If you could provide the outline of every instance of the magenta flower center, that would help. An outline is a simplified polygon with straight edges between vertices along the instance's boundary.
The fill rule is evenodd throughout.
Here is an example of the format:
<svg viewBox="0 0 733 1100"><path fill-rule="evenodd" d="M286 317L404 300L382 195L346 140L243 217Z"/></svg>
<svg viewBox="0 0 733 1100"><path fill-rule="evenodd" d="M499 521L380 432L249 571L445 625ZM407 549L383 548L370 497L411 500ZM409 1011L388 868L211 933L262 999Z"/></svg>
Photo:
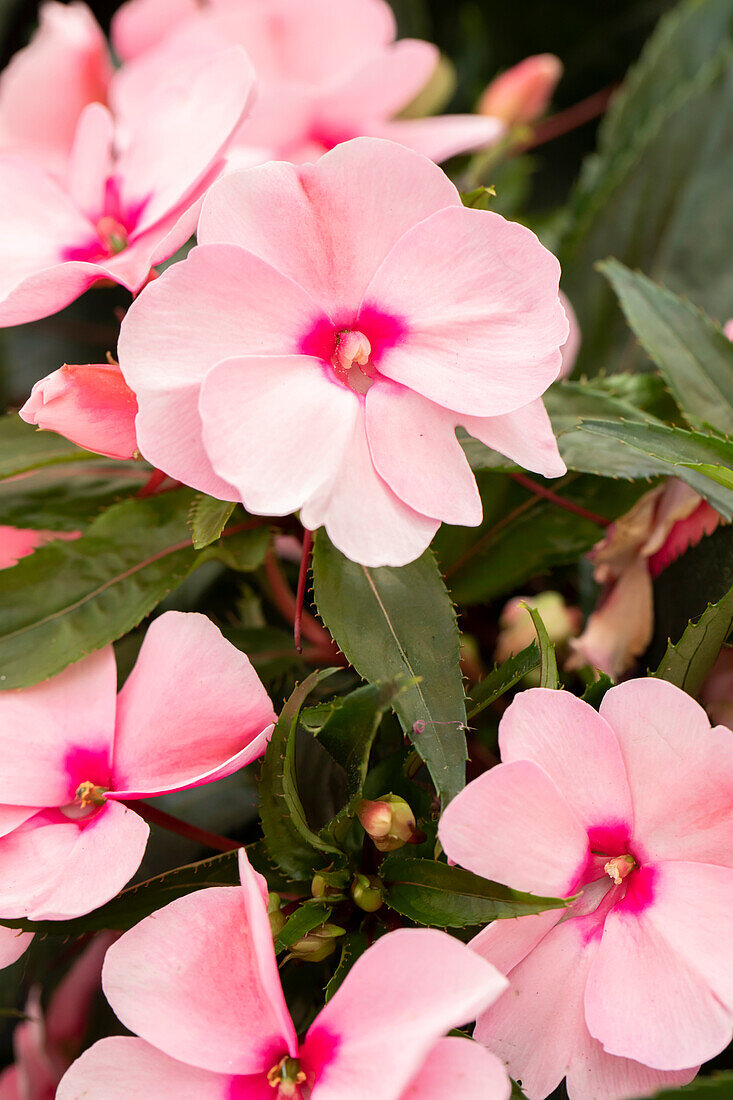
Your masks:
<svg viewBox="0 0 733 1100"><path fill-rule="evenodd" d="M113 217L105 215L98 222L96 227L101 242L110 254L116 255L128 247L128 232L125 226Z"/></svg>

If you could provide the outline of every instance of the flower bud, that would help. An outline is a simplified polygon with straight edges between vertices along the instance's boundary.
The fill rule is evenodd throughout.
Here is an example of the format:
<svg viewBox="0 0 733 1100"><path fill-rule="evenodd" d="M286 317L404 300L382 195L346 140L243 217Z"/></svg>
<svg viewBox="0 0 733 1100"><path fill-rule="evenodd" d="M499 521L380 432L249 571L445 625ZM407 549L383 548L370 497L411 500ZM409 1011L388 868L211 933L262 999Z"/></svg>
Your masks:
<svg viewBox="0 0 733 1100"><path fill-rule="evenodd" d="M328 898L333 900L344 897L344 891L348 883L348 874L344 872L332 872L316 873L312 879L311 890L313 898L321 900Z"/></svg>
<svg viewBox="0 0 733 1100"><path fill-rule="evenodd" d="M275 893L269 893L267 910L272 934L274 940L277 938L288 920L281 909L281 901L279 895Z"/></svg>
<svg viewBox="0 0 733 1100"><path fill-rule="evenodd" d="M290 957L309 962L319 962L331 955L336 950L336 940L345 934L345 930L339 926L327 922L308 933L300 940L290 947Z"/></svg>
<svg viewBox="0 0 733 1100"><path fill-rule="evenodd" d="M534 641L536 637L534 625L526 604L539 611L551 642L561 646L580 631L583 617L577 608L569 607L560 593L553 591L546 591L535 597L518 597L508 601L501 613L499 621L500 628L495 651L495 657L498 662L503 662L512 655L520 652Z"/></svg>
<svg viewBox="0 0 733 1100"><path fill-rule="evenodd" d="M546 111L563 72L562 62L553 54L542 54L528 57L494 79L484 92L478 107L479 113L501 119L509 126L518 126L532 123Z"/></svg>
<svg viewBox="0 0 733 1100"><path fill-rule="evenodd" d="M386 852L396 850L413 840L417 832L415 819L411 809L404 799L392 794L388 794L378 801L362 800L357 809L357 816L365 831L371 838L379 851Z"/></svg>
<svg viewBox="0 0 733 1100"><path fill-rule="evenodd" d="M383 904L383 892L381 880L376 876L357 874L354 879L351 888L351 895L354 902L359 908L366 912L376 912Z"/></svg>

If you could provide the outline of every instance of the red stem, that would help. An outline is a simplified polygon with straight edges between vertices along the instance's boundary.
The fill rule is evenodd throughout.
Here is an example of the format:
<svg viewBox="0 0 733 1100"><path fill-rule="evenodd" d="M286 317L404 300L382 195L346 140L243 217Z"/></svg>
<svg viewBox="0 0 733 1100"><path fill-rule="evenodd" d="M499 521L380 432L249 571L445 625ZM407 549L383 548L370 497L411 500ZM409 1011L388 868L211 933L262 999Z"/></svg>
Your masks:
<svg viewBox="0 0 733 1100"><path fill-rule="evenodd" d="M150 824L160 827L180 836L220 852L237 851L243 844L189 824L176 817L146 803L138 800L121 800L124 805L131 809Z"/></svg>
<svg viewBox="0 0 733 1100"><path fill-rule="evenodd" d="M592 512L562 497L520 472L512 472L509 476L517 482L537 496L541 497L570 512L588 520L601 527L608 527L612 521L607 518Z"/></svg>
<svg viewBox="0 0 733 1100"><path fill-rule="evenodd" d="M265 568L271 592L272 597L279 611L288 622L294 624L297 610L296 599L278 562L271 548L265 559ZM307 612L303 612L301 623L302 634L317 647L322 650L335 648L332 641L326 631Z"/></svg>
<svg viewBox="0 0 733 1100"><path fill-rule="evenodd" d="M167 474L155 468L151 474L147 482L142 487L137 494L138 498L145 498L154 495L162 484L167 479Z"/></svg>
<svg viewBox="0 0 733 1100"><path fill-rule="evenodd" d="M566 109L551 116L538 125L529 141L523 146L524 150L529 150L572 131L604 113L616 86L609 85L583 100Z"/></svg>
<svg viewBox="0 0 733 1100"><path fill-rule="evenodd" d="M302 646L301 641L303 609L307 576L310 562L313 540L313 533L305 527L302 546L302 553L295 602L296 603L294 621L294 642L297 653L302 653Z"/></svg>

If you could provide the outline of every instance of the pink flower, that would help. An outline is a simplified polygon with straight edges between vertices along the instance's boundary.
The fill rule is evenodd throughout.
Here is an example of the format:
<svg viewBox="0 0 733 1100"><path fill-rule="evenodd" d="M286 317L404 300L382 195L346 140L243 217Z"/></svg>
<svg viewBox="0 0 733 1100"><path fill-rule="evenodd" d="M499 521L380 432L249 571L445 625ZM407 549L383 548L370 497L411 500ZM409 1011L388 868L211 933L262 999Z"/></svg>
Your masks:
<svg viewBox="0 0 733 1100"><path fill-rule="evenodd" d="M501 720L499 738L503 762L468 785L444 811L438 834L449 857L475 873L539 895L580 896L570 909L493 923L476 937L471 946L510 977L510 990L478 1020L475 1037L500 1056L531 1100L545 1098L566 1075L570 1100L624 1100L691 1080L699 1064L717 1054L732 1039L733 999L733 733L721 725L712 729L704 710L680 689L654 678L630 680L606 693L599 713L567 691L531 689L518 695Z"/></svg>
<svg viewBox="0 0 733 1100"><path fill-rule="evenodd" d="M471 525L481 522L481 504L474 478L454 433L457 425L527 468L555 477L565 470L540 396L558 374L568 324L557 296L558 264L529 231L489 212L466 209L448 178L426 159L392 143L363 138L341 145L312 166L265 165L225 177L210 190L201 213L199 247L146 288L123 322L119 346L120 368L138 400L137 434L140 453L168 475L222 499L242 499L251 513L281 515L299 509L306 528L325 526L336 545L351 558L369 565L401 565L420 556L442 521Z"/></svg>
<svg viewBox="0 0 733 1100"><path fill-rule="evenodd" d="M65 177L80 115L89 102L106 103L108 84L112 74L112 66L104 35L86 4L75 2L64 4L49 0L40 7L40 25L30 44L15 55L0 77L0 151L19 155L60 177Z"/></svg>
<svg viewBox="0 0 733 1100"><path fill-rule="evenodd" d="M222 152L246 108L253 80L244 54L232 48L156 88L136 118L133 132L121 132L108 108L94 102L84 109L76 130L66 184L53 179L34 163L12 156L0 156L0 325L14 325L41 318L63 308L100 279L110 279L135 293L145 284L152 266L171 256L192 234L198 214L198 201L223 166Z"/></svg>
<svg viewBox="0 0 733 1100"><path fill-rule="evenodd" d="M493 80L482 96L479 106L480 113L502 119L509 127L532 123L547 110L557 85L563 74L563 66L559 58L552 54L542 54L528 57Z"/></svg>
<svg viewBox="0 0 733 1100"><path fill-rule="evenodd" d="M573 306L565 293L561 291L559 296L569 324L569 335L562 347L562 364L559 379L567 378L572 374L580 347L582 338L580 327Z"/></svg>
<svg viewBox="0 0 733 1100"><path fill-rule="evenodd" d="M733 341L733 318L727 321L723 327L723 330L728 339Z"/></svg>
<svg viewBox="0 0 733 1100"><path fill-rule="evenodd" d="M137 406L135 396L126 384L117 364L65 365L34 385L31 395L20 411L20 415L26 422L37 425L40 429L58 432L85 449L113 458L123 459L132 458L137 452L135 421Z"/></svg>
<svg viewBox="0 0 733 1100"><path fill-rule="evenodd" d="M57 1087L65 1071L81 1048L85 1036L94 999L100 987L102 963L107 949L117 937L117 933L104 933L95 938L78 958L54 992L44 1018L38 986L32 989L26 1005L26 1020L17 1026L13 1035L15 1063L0 1074L0 1100L54 1100Z"/></svg>
<svg viewBox="0 0 733 1100"><path fill-rule="evenodd" d="M691 488L678 479L669 479L661 485L642 496L628 513L610 525L604 537L588 555L594 566L595 580L605 587L599 603L579 638L570 641L571 656L565 665L569 670L588 665L599 669L615 679L631 668L636 658L642 655L651 641L653 630L653 579L690 547L714 531L723 520L721 516Z"/></svg>
<svg viewBox="0 0 733 1100"><path fill-rule="evenodd" d="M3 764L0 788L0 913L4 918L63 919L89 912L113 897L137 870L148 842L148 825L124 802L200 785L228 775L263 754L275 718L269 698L245 655L224 640L217 628L202 615L167 612L150 625L133 671L117 697L115 660L112 646L96 652L45 683L0 695L0 736Z"/></svg>
<svg viewBox="0 0 733 1100"><path fill-rule="evenodd" d="M112 92L121 111L135 110L162 70L227 43L243 46L255 67L258 83L257 102L237 137L232 157L241 166L278 158L299 163L313 160L339 143L360 136L386 137L439 161L458 153L493 144L506 130L501 120L472 114L416 119L396 118L428 83L439 61L439 50L428 42L412 39L396 41L396 21L386 0L213 0L205 5L189 0L134 0L122 6L113 21L113 41L125 63Z"/></svg>
<svg viewBox="0 0 733 1100"><path fill-rule="evenodd" d="M11 526L0 526L0 569L11 567L16 564L22 558L30 554L38 547L54 539L72 540L79 537L82 532L61 532L45 530L25 529L16 528Z"/></svg>
<svg viewBox="0 0 733 1100"><path fill-rule="evenodd" d="M124 935L108 952L103 974L104 992L123 1024L142 1038L108 1038L91 1047L69 1070L58 1089L57 1100L122 1100L132 1096L175 1095L178 1100L367 1100L441 1100L454 1095L466 1100L509 1100L510 1084L498 1061L469 1039L441 1038L448 1029L470 1019L500 995L506 984L500 973L447 934L429 930L400 930L381 937L358 961L299 1043L281 988L267 909L267 884L251 867L243 850L240 855L241 887L208 888L174 901Z"/></svg>
<svg viewBox="0 0 733 1100"><path fill-rule="evenodd" d="M712 720L716 722L733 728L733 648L724 648L720 653L715 663L709 673L701 691L701 700Z"/></svg>

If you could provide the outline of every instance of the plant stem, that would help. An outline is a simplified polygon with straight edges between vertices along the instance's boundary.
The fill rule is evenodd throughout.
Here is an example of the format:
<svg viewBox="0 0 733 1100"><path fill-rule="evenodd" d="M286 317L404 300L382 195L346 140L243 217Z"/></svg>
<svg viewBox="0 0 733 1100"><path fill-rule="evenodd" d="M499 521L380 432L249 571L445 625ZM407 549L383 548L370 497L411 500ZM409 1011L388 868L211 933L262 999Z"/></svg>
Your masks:
<svg viewBox="0 0 733 1100"><path fill-rule="evenodd" d="M531 138L523 147L523 151L529 150L572 131L604 113L616 86L609 85L583 100L566 109L546 119L536 127Z"/></svg>
<svg viewBox="0 0 733 1100"><path fill-rule="evenodd" d="M279 611L287 621L294 625L297 611L296 597L293 593L272 549L270 549L265 559L265 569L272 597ZM324 628L320 626L312 616L304 612L301 619L301 627L302 635L320 649L335 648L331 639Z"/></svg>
<svg viewBox="0 0 733 1100"><path fill-rule="evenodd" d="M131 809L150 824L158 826L180 836L220 852L235 851L244 846L238 842L189 824L176 817L145 802L134 800L121 800L123 805Z"/></svg>
<svg viewBox="0 0 733 1100"><path fill-rule="evenodd" d="M510 477L537 496L541 497L570 512L588 520L601 527L608 527L612 521L607 518L592 512L560 496L521 472L510 472Z"/></svg>
<svg viewBox="0 0 733 1100"><path fill-rule="evenodd" d="M307 576L310 562L313 540L313 533L305 527L302 546L302 553L295 602L296 603L294 621L294 644L298 653L302 653L302 647L301 640L303 609Z"/></svg>

